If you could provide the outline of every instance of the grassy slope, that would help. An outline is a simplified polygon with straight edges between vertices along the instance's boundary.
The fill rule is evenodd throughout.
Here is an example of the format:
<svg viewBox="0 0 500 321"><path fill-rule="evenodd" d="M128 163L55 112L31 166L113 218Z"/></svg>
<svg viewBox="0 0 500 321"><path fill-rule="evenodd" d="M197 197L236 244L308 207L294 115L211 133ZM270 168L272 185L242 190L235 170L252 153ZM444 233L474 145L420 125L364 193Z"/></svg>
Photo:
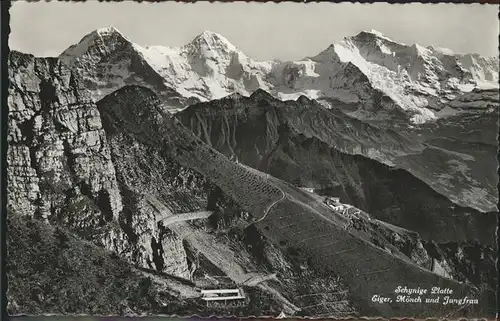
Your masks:
<svg viewBox="0 0 500 321"><path fill-rule="evenodd" d="M88 242L79 239L60 227L54 227L44 222L10 213L8 217L8 232L7 237L8 255L7 266L9 315L68 314L116 315L148 313L152 314L160 312L160 300L178 309L170 312L182 314L188 311L181 308L175 294L160 291L151 278L133 270L129 264Z"/></svg>
<svg viewBox="0 0 500 321"><path fill-rule="evenodd" d="M326 213L322 213L320 207L316 207L311 211L311 207L302 200L293 199L288 202L283 202L276 206L265 219L257 225L264 235L275 244L286 250L296 253L297 260L301 260L320 271L325 271L340 276L346 283L350 285L349 289L357 306L363 315L401 316L424 317L435 315L444 315L455 311L450 306L407 304L388 304L384 305L374 304L368 300L373 294L389 295L399 285L405 285L411 287L429 288L435 286L448 287L453 289L457 297L464 295L480 299L481 306L477 306L471 311L464 315L456 314L452 316L482 316L494 312L487 309L494 306L493 301L482 294L471 294L475 292L470 286L445 279L390 255L371 244L354 237L331 220ZM287 184L271 179L289 195L297 194L287 188Z"/></svg>

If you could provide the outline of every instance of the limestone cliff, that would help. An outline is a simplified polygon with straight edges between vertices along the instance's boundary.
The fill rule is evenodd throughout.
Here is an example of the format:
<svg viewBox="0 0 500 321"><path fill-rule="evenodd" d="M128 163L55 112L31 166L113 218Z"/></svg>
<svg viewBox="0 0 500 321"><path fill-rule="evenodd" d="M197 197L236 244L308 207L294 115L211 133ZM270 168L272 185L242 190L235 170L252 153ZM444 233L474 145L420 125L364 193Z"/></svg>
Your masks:
<svg viewBox="0 0 500 321"><path fill-rule="evenodd" d="M133 251L136 241L128 237L120 225L132 206L139 207L120 188L106 135L103 129L99 112L88 91L83 88L79 78L56 58L36 58L30 55L13 52L10 57L9 116L8 147L8 205L20 215L30 216L69 228L80 236L117 253L121 253L141 266L148 267L147 260L153 262L155 242L166 242L170 244L158 255L170 263L158 268L174 275L187 276L187 263L181 241L172 236L161 235L155 221L149 222L154 227L141 234L141 244L147 249L139 255Z"/></svg>

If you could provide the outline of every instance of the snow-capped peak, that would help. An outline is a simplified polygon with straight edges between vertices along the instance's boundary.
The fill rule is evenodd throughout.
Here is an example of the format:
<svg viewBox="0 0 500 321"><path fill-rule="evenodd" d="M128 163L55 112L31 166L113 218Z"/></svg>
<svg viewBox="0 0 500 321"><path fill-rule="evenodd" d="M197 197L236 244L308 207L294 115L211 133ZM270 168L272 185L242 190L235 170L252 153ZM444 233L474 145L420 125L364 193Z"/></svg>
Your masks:
<svg viewBox="0 0 500 321"><path fill-rule="evenodd" d="M455 54L451 49L439 47L429 46L427 48L431 50L442 54L449 55L451 55L450 56Z"/></svg>
<svg viewBox="0 0 500 321"><path fill-rule="evenodd" d="M366 31L364 32L368 32L373 34L379 37L385 37L384 34L383 34L380 32L374 29L370 29L369 31Z"/></svg>
<svg viewBox="0 0 500 321"><path fill-rule="evenodd" d="M219 34L218 33L207 30L206 30L194 38L192 42L202 41L202 40L206 42L211 44L218 43L223 43L232 46L232 45L226 38Z"/></svg>
<svg viewBox="0 0 500 321"><path fill-rule="evenodd" d="M443 50L426 47L416 44L410 46L390 39L378 31L372 30L361 32L353 37L347 37L338 43L331 45L317 56L311 58L316 64L316 71L320 68L329 71L330 75L328 79L330 85L320 94L327 97L339 99L345 101L359 103L359 97L353 97L352 93L363 92L362 86L355 88L351 82L358 77L358 82L362 80L364 75L369 82L369 86L387 96L387 107L388 111L396 106L410 115L414 115L412 119L416 122L424 122L435 118L434 111L460 93L468 91L482 83L489 84L498 80L498 59L495 66L488 58L465 55L443 54ZM305 83L305 76L295 81L294 88L300 83ZM367 90L361 100L368 101L369 94ZM322 83L315 79L314 83Z"/></svg>
<svg viewBox="0 0 500 321"><path fill-rule="evenodd" d="M112 26L107 26L109 27L105 27L99 28L88 34L80 41L80 43L85 42L90 42L97 39L106 39L111 37L115 37L125 39L128 41L131 41L123 35L119 30Z"/></svg>
<svg viewBox="0 0 500 321"><path fill-rule="evenodd" d="M425 47L418 44L414 44L409 47L419 56L422 56L427 55L431 53L431 51L430 49Z"/></svg>
<svg viewBox="0 0 500 321"><path fill-rule="evenodd" d="M119 39L127 41L125 42L130 42L119 30L112 26L97 29L83 37L78 44L72 45L61 54L60 58L69 63L74 57L78 57L88 52L90 47L96 43L96 42L100 42L104 45L111 45L110 39Z"/></svg>
<svg viewBox="0 0 500 321"><path fill-rule="evenodd" d="M397 43L397 42L389 38L383 34L383 33L373 29L369 29L371 30L364 30L354 37L352 38L355 39L362 39L367 37L368 35L370 38L379 39L380 39L395 43Z"/></svg>
<svg viewBox="0 0 500 321"><path fill-rule="evenodd" d="M121 35L123 34L117 29L113 26L108 26L110 27L103 27L95 30L94 32L97 34L102 36L117 33Z"/></svg>
<svg viewBox="0 0 500 321"><path fill-rule="evenodd" d="M197 36L189 43L183 47L189 51L195 50L196 51L206 52L207 51L215 51L227 53L237 51L236 47L224 37L217 33L210 31L205 31Z"/></svg>

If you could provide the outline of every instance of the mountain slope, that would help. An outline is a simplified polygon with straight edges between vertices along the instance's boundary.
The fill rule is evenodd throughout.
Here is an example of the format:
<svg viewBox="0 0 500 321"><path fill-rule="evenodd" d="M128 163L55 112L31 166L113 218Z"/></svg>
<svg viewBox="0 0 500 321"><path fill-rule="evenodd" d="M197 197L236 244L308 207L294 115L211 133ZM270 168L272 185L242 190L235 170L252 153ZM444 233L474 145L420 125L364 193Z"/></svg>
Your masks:
<svg viewBox="0 0 500 321"><path fill-rule="evenodd" d="M93 79L95 93L102 98L101 92L110 92L104 88L118 88L122 85L133 83L143 85L161 92L175 91L177 95L205 101L224 97L233 93L248 95L259 88L270 92L279 99L295 99L302 95L314 99L322 99L327 107L331 99L356 106L350 113L360 119L402 121L410 120L415 123L421 123L440 117L439 111L455 98L476 88L496 87L498 80L498 65L493 58L487 58L472 54L460 55L437 49L415 45L410 46L396 42L374 31L360 33L332 45L317 55L293 62L257 61L249 57L220 35L207 31L196 37L189 44L176 48L159 46L143 47L129 41L113 28L106 28L97 30L83 38L80 43L69 48L60 56L71 65L78 65L79 69L87 70L88 79ZM94 79L99 75L109 75L110 79L101 85ZM171 108L185 106L186 101L179 98L181 103L167 105Z"/></svg>
<svg viewBox="0 0 500 321"><path fill-rule="evenodd" d="M106 98L106 102L102 102L100 109L112 149L127 151L127 154L114 153L115 163L120 163L118 157L126 161L123 168L128 168L127 173L131 174L132 168L145 170L162 168L158 166L139 167L131 165L137 161L134 150L144 149L148 151L149 159L161 162L173 160L205 177L240 208L248 213L249 217L248 223L254 222L255 227L262 236L263 247L271 245L280 249L289 247L289 254L306 260L303 264L313 273L329 271L331 276L338 276L341 280L339 286L345 281L354 304L361 313L422 315L421 309L394 304L385 306L371 303L366 298L369 293L386 293L392 291L400 280L401 273L405 274L409 283L422 284L440 284L454 287L459 291L462 286L424 270L404 260L396 258L372 244L346 232L341 226L341 218L324 206L307 204L297 196L299 192L295 188L274 180L266 180L265 176L231 161L201 142L184 127L158 108L150 109L161 104L158 100L148 108L144 108L144 101L154 102L154 94L139 88L124 88L124 90ZM136 191L154 197L167 204L163 193L168 193L161 181L165 175L147 176L154 180L148 186L142 183L143 175L128 175L128 186ZM368 278L383 275L384 283L367 282L362 287L359 282L359 275L364 275ZM204 251L200 236L199 242L188 238L188 243L199 250ZM188 236L190 227L171 227L177 233ZM369 266L360 262L372 257L377 266ZM136 101L132 100L135 95L146 96ZM215 258L206 257L215 264L219 261ZM336 245L331 244L333 238L337 241ZM447 309L444 305L435 309ZM147 163L151 161L141 157ZM250 228L247 224L246 234ZM348 252L355 254L339 254ZM253 243L254 247L260 243ZM383 268L390 265L390 269Z"/></svg>
<svg viewBox="0 0 500 321"><path fill-rule="evenodd" d="M180 300L189 300L183 294L164 286L178 281L163 275L164 281L160 281L151 273L143 273L116 256L93 244L80 239L63 227L50 225L45 222L24 216L10 211L7 216L8 225L7 244L9 249L7 262L8 294L8 315L67 314L111 315L139 315L161 313L161 305L167 302L174 308L172 312L183 315L193 312L200 300L191 298L190 307L181 307Z"/></svg>
<svg viewBox="0 0 500 321"><path fill-rule="evenodd" d="M234 97L194 105L174 115L197 135L215 148L238 162L260 170L297 186L306 187L321 195L339 197L342 202L350 204L369 213L371 217L418 233L428 248L429 256L440 262L444 256L451 255L449 261L465 263L450 269L457 271L450 274L463 280L459 272L467 266L477 266L490 280L483 279L481 286L495 288L494 265L493 253L496 212L482 213L466 205L458 206L403 169L392 168L362 156L373 148L388 159L391 154L408 152L409 157L416 157L405 137L361 122L344 115L332 114L335 109L327 110L304 98L294 101L280 102L261 91L249 97ZM429 170L433 163L418 159L420 163L408 164L414 166L422 166ZM481 254L482 259L472 259L474 251ZM435 176L430 175L426 178L432 182ZM434 248L447 255L436 254ZM461 253L470 253L468 260ZM463 191L468 191L470 187L466 184ZM477 121L484 117L471 117ZM371 230L371 237L378 234ZM346 133L351 140L343 138ZM436 164L442 164L441 158Z"/></svg>
<svg viewBox="0 0 500 321"><path fill-rule="evenodd" d="M436 123L431 123L413 130L389 129L366 123L346 115L334 106L329 110L321 107L318 103L303 97L295 101L281 102L260 90L249 97L234 96L212 102L196 104L176 114L176 117L207 143L229 156L235 156L247 165L268 172L274 168L271 174L287 181L319 189L329 189L342 183L341 174L334 169L338 162L333 155L341 155L344 163L350 165L361 159L348 155L360 155L409 172L452 201L464 207L473 207L483 211L495 211L497 197L496 184L495 134L496 122L495 113L465 114L445 118ZM316 160L308 154L312 151L323 155ZM470 186L475 186L474 192L480 193L481 197L474 197ZM330 156L320 148L332 151ZM461 175L449 175L459 170ZM365 209L360 202L357 207ZM359 183L364 182L360 176ZM474 137L471 132L477 133Z"/></svg>

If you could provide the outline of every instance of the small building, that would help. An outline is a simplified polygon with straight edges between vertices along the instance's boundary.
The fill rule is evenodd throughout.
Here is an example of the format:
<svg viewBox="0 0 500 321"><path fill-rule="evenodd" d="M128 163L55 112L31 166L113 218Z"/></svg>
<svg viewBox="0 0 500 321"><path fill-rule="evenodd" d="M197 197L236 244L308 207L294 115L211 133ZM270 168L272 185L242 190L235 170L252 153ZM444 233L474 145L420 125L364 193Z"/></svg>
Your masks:
<svg viewBox="0 0 500 321"><path fill-rule="evenodd" d="M306 187L302 187L301 189L310 193L314 193L315 191L315 189L313 188Z"/></svg>
<svg viewBox="0 0 500 321"><path fill-rule="evenodd" d="M340 198L336 197L328 197L324 199L324 203L331 206L339 206L343 204L340 202Z"/></svg>
<svg viewBox="0 0 500 321"><path fill-rule="evenodd" d="M335 197L326 197L323 202L328 206L334 210L337 211L341 211L345 209L346 207L345 205L341 203L339 198Z"/></svg>
<svg viewBox="0 0 500 321"><path fill-rule="evenodd" d="M206 301L207 303L210 301L221 301L240 300L245 299L245 296L242 290L242 289L237 288L235 289L221 289L205 290L201 290L202 295L202 299Z"/></svg>
<svg viewBox="0 0 500 321"><path fill-rule="evenodd" d="M331 197L330 200L331 200L333 204L338 205L342 204L340 202L340 198L336 197Z"/></svg>

